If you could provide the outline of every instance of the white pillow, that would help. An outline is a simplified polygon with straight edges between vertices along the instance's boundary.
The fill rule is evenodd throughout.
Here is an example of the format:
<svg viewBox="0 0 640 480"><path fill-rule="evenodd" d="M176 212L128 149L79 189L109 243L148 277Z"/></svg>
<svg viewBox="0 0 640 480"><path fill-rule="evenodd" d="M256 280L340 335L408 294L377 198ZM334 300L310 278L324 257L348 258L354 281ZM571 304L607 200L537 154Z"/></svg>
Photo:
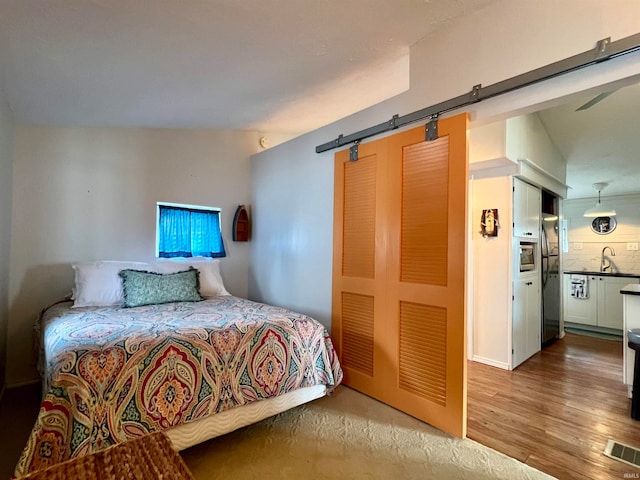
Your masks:
<svg viewBox="0 0 640 480"><path fill-rule="evenodd" d="M231 295L225 288L220 271L220 261L216 259L214 260L204 257L195 257L187 259L159 259L156 264L158 273L173 273L186 270L191 266L199 270L200 295L208 297Z"/></svg>
<svg viewBox="0 0 640 480"><path fill-rule="evenodd" d="M94 262L83 262L72 265L75 272L75 286L73 290L74 307L122 305L124 298L121 278L117 275L123 269L153 270L154 266L148 263L142 262L102 261Z"/></svg>

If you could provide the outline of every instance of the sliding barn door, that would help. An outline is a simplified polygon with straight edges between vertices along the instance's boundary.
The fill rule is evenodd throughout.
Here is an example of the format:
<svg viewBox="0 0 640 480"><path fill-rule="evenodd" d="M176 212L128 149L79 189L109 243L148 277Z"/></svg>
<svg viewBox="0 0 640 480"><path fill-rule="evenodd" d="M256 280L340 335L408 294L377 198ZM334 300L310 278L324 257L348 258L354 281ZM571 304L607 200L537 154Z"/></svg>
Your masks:
<svg viewBox="0 0 640 480"><path fill-rule="evenodd" d="M439 139L425 142L424 126L359 146L359 159L351 163L348 150L336 153L335 172L333 294L333 335L345 373L345 384L461 438L466 435L465 278L466 249L467 159L467 114L439 121Z"/></svg>

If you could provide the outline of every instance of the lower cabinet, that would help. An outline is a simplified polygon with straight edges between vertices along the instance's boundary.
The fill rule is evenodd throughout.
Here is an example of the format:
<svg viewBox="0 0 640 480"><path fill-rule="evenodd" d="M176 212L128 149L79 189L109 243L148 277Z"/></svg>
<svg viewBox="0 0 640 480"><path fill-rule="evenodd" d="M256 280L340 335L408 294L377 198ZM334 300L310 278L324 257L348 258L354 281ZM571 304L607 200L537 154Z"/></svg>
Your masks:
<svg viewBox="0 0 640 480"><path fill-rule="evenodd" d="M541 350L541 304L540 279L536 275L529 278L524 278L514 281L513 286L513 293L512 362L513 369L536 353Z"/></svg>
<svg viewBox="0 0 640 480"><path fill-rule="evenodd" d="M571 274L564 274L564 318L565 322L610 329L623 330L623 298L620 292L621 288L630 283L638 283L638 278L592 275L588 275L588 298L580 299L571 296Z"/></svg>
<svg viewBox="0 0 640 480"><path fill-rule="evenodd" d="M576 298L571 296L571 275L565 273L564 278L564 321L577 324L597 326L597 289L598 285L596 276L587 275L587 288L588 293L586 298Z"/></svg>
<svg viewBox="0 0 640 480"><path fill-rule="evenodd" d="M620 290L626 285L633 283L637 283L638 279L619 277L607 278L609 277L599 277L598 286L597 326L602 327L611 328L621 330L623 329L623 320L624 316L623 309L623 304L624 300Z"/></svg>

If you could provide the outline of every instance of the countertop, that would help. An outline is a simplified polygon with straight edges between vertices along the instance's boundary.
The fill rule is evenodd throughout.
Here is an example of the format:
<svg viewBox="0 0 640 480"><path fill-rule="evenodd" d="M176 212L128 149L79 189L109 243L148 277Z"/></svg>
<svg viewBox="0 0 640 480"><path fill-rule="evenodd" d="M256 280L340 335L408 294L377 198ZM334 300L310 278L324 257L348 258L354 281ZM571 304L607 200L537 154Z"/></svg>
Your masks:
<svg viewBox="0 0 640 480"><path fill-rule="evenodd" d="M640 274L631 274L615 272L611 273L605 273L597 271L565 271L562 273L567 274L590 275L596 276L617 277L640 278Z"/></svg>
<svg viewBox="0 0 640 480"><path fill-rule="evenodd" d="M629 284L625 286L620 290L621 295L622 294L635 295L640 295L640 284Z"/></svg>

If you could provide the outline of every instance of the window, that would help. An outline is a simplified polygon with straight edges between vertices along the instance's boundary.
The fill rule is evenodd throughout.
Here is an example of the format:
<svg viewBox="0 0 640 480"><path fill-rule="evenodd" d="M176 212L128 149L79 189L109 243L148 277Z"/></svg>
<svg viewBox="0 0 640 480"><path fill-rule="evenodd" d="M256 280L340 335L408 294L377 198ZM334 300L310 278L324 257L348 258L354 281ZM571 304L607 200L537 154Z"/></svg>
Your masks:
<svg viewBox="0 0 640 480"><path fill-rule="evenodd" d="M226 257L220 226L220 209L207 207L164 203L158 202L157 207L157 256L165 258L202 256L209 257Z"/></svg>

